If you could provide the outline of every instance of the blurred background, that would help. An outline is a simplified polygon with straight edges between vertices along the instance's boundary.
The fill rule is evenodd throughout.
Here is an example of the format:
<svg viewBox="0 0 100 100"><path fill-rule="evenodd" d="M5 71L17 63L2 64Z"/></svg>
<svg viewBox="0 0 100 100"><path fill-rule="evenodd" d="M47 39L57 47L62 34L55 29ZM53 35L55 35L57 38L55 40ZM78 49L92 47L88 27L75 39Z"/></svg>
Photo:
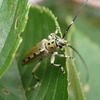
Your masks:
<svg viewBox="0 0 100 100"><path fill-rule="evenodd" d="M78 54L73 54L75 59L75 63L77 67L77 71L79 72L80 80L81 80L83 89L87 100L100 100L100 85L99 87L100 81L100 76L99 78L100 72L100 0L88 0L87 4L84 6L80 13L75 21L74 25L70 28L70 32L71 30L72 28L72 37L71 44L75 49L79 51L80 55L81 54L87 65L89 70L89 82L86 81L86 71L82 62L78 56L76 55ZM64 33L66 29L77 12L85 1L86 0L30 0L29 4L33 4L31 5L37 4L41 6L44 6L50 9L57 18L58 21L61 29L62 33ZM69 88L70 93L69 100L74 100L74 96L72 91L71 88ZM68 32L69 35L71 33L69 32ZM70 87L72 86L68 86ZM67 39L67 36L66 37Z"/></svg>

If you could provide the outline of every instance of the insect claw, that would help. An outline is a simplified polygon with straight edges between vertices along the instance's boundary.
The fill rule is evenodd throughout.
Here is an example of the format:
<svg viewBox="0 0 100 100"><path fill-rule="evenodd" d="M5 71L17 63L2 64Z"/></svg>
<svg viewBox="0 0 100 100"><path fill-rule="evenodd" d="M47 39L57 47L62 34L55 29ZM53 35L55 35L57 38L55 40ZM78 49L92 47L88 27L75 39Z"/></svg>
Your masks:
<svg viewBox="0 0 100 100"><path fill-rule="evenodd" d="M39 86L42 84L38 82L37 83L33 88L34 89L38 88L36 87Z"/></svg>
<svg viewBox="0 0 100 100"><path fill-rule="evenodd" d="M68 59L73 59L73 57L66 55L64 56Z"/></svg>
<svg viewBox="0 0 100 100"><path fill-rule="evenodd" d="M64 69L61 65L62 74L64 75L65 73Z"/></svg>
<svg viewBox="0 0 100 100"><path fill-rule="evenodd" d="M69 59L73 59L73 57L69 56L68 60Z"/></svg>
<svg viewBox="0 0 100 100"><path fill-rule="evenodd" d="M55 35L56 34L57 34L60 28L61 27L56 27Z"/></svg>
<svg viewBox="0 0 100 100"><path fill-rule="evenodd" d="M64 76L65 72L64 70L62 74L63 74Z"/></svg>
<svg viewBox="0 0 100 100"><path fill-rule="evenodd" d="M73 59L73 57L70 58Z"/></svg>

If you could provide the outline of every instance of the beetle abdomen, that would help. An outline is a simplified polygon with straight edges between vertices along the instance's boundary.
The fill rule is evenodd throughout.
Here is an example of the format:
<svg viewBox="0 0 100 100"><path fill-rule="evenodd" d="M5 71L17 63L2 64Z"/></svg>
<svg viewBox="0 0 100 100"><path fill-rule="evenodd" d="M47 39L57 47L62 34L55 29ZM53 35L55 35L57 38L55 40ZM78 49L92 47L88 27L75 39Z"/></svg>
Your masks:
<svg viewBox="0 0 100 100"><path fill-rule="evenodd" d="M37 60L44 58L42 57L44 56L42 56L45 51L44 49L44 51L38 54L34 53L33 56L33 57L28 56L28 57L24 59L24 57L22 61L22 63L21 61L22 66L29 64L36 61Z"/></svg>
<svg viewBox="0 0 100 100"><path fill-rule="evenodd" d="M30 50L28 52L23 58L21 63L22 65L23 66L30 63L35 62L37 60L41 59L42 56L44 58L45 57L44 52L46 53L48 53L44 51L46 50L45 47L45 42L48 40L44 39L36 45Z"/></svg>

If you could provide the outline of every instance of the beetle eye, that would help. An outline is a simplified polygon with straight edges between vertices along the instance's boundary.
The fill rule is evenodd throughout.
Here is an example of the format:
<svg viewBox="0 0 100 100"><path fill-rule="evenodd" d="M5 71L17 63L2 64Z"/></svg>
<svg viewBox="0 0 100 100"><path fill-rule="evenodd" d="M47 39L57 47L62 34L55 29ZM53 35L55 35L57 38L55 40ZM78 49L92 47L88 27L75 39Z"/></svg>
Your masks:
<svg viewBox="0 0 100 100"><path fill-rule="evenodd" d="M63 47L59 45L60 50L61 48Z"/></svg>
<svg viewBox="0 0 100 100"><path fill-rule="evenodd" d="M61 40L59 43L60 46L64 46L66 44L62 43L62 42Z"/></svg>

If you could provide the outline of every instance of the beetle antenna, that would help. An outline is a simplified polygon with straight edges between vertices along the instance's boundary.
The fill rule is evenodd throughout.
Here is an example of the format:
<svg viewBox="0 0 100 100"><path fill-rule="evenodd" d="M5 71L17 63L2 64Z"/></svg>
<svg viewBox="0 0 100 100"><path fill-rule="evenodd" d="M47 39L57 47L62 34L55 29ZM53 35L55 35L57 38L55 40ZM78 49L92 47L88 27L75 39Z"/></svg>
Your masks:
<svg viewBox="0 0 100 100"><path fill-rule="evenodd" d="M81 10L87 2L89 0L86 0L84 4L83 4L79 10L70 24L63 35L62 39L63 38L66 36L66 35L69 29L74 22L78 15Z"/></svg>
<svg viewBox="0 0 100 100"><path fill-rule="evenodd" d="M85 62L82 57L77 50L72 47L73 46L67 45L69 47L75 51L78 55L82 61L85 67L87 74L87 82L89 79L89 73L88 68Z"/></svg>

